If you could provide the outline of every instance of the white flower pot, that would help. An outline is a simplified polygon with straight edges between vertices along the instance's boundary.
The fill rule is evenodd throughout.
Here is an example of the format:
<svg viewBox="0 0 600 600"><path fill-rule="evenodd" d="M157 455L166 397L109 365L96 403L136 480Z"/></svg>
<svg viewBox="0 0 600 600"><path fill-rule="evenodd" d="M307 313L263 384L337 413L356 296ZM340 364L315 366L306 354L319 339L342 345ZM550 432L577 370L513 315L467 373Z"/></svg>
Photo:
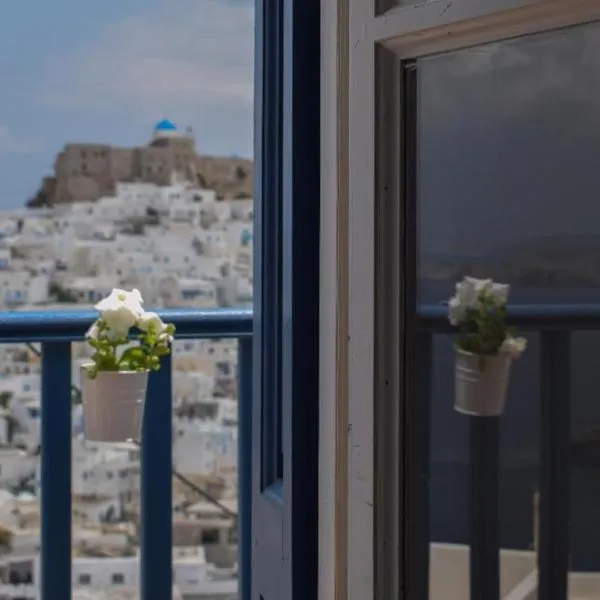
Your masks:
<svg viewBox="0 0 600 600"><path fill-rule="evenodd" d="M99 372L95 379L90 379L83 364L81 371L84 435L89 441L106 442L122 442L130 440L139 440L141 436L141 429L148 377L148 372Z"/></svg>
<svg viewBox="0 0 600 600"><path fill-rule="evenodd" d="M455 410L463 414L486 417L503 415L504 410L512 360L507 353L482 357L455 348Z"/></svg>

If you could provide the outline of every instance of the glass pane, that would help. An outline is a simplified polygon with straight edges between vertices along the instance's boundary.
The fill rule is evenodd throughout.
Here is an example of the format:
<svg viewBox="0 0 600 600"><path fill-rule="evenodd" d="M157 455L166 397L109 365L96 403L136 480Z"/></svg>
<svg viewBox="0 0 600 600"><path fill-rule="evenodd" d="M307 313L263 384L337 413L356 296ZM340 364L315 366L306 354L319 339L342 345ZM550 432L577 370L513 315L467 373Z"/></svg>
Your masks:
<svg viewBox="0 0 600 600"><path fill-rule="evenodd" d="M419 136L418 206L419 216L419 298L422 305L448 300L457 281L467 274L512 283L512 304L600 303L600 170L597 165L600 154L600 24L590 25L501 42L419 60ZM501 421L500 531L502 548L502 593L506 593L534 568L539 458L539 338L532 333L528 350L513 368L506 411ZM580 464L571 464L570 515L571 555L571 597L583 594L600 597L600 584L582 571L600 572L600 559L596 550L600 541L600 494L595 447L600 439L600 406L593 392L599 385L600 334L582 333L572 336L571 446L579 448ZM468 435L466 419L453 411L453 350L449 336L436 336L434 360L435 378L433 387L431 509L432 539L437 542L468 543Z"/></svg>

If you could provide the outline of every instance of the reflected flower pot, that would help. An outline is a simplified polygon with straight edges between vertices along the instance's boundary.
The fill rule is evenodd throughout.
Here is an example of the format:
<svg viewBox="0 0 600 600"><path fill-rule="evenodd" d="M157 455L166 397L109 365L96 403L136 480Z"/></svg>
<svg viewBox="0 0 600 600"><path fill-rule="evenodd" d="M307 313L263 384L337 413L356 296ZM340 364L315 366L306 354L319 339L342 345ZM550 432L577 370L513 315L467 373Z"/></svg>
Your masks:
<svg viewBox="0 0 600 600"><path fill-rule="evenodd" d="M109 371L99 372L94 379L89 378L86 369L90 365L82 365L81 370L81 375L84 435L87 440L99 442L121 442L133 440L140 440L143 415L148 379L148 372L113 372Z"/></svg>
<svg viewBox="0 0 600 600"><path fill-rule="evenodd" d="M472 416L490 417L502 415L504 411L512 361L511 357L506 353L489 356L482 356L466 352L456 348L455 353L455 410L460 413Z"/></svg>

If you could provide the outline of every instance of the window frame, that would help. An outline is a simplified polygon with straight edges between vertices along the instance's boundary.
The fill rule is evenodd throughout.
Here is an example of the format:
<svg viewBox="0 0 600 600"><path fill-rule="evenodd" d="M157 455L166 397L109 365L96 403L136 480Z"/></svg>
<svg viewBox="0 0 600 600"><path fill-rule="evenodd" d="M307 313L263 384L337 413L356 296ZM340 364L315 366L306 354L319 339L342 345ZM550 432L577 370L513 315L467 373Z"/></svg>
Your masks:
<svg viewBox="0 0 600 600"><path fill-rule="evenodd" d="M252 446L252 594L266 599L315 597L317 582L318 501L319 345L319 258L320 254L319 133L320 90L319 73L320 47L320 0L277 0L273 2L256 0L255 86L254 239L254 292Z"/></svg>
<svg viewBox="0 0 600 600"><path fill-rule="evenodd" d="M558 0L437 0L411 5L375 0L340 0L322 3L322 203L321 311L321 355L320 514L324 515L320 527L319 598L375 599L381 597L402 597L418 600L413 591L400 596L397 588L403 584L393 573L402 557L381 549L381 528L397 526L398 507L410 516L412 498L405 493L415 482L401 477L399 461L392 455L410 457L417 441L400 438L389 423L390 414L380 408L391 399L401 399L401 377L389 377L400 356L400 343L382 340L381 322L398 326L401 308L388 300L400 293L400 275L392 260L382 264L376 261L386 250L402 260L398 234L377 232L377 215L390 215L397 223L401 216L392 198L398 198L403 182L396 167L401 157L402 88L398 80L400 60L551 30L600 19L600 3L596 0L572 0L568 4ZM376 434L388 431L376 445ZM401 548L406 539L395 540ZM396 446L390 443L395 433ZM377 482L373 473L381 473Z"/></svg>

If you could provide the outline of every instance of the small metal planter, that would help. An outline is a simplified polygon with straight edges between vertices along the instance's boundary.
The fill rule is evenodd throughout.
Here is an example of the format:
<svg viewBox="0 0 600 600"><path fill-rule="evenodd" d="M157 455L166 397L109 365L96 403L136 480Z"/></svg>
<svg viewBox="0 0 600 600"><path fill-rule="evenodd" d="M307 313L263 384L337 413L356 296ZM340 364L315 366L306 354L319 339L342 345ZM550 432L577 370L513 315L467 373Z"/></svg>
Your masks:
<svg viewBox="0 0 600 600"><path fill-rule="evenodd" d="M86 365L82 365L81 373L84 435L89 441L104 442L121 442L141 439L141 429L148 379L148 372L99 372L94 380L87 376Z"/></svg>
<svg viewBox="0 0 600 600"><path fill-rule="evenodd" d="M455 410L466 415L486 417L503 415L504 410L512 360L507 353L483 357L463 351L455 348Z"/></svg>

